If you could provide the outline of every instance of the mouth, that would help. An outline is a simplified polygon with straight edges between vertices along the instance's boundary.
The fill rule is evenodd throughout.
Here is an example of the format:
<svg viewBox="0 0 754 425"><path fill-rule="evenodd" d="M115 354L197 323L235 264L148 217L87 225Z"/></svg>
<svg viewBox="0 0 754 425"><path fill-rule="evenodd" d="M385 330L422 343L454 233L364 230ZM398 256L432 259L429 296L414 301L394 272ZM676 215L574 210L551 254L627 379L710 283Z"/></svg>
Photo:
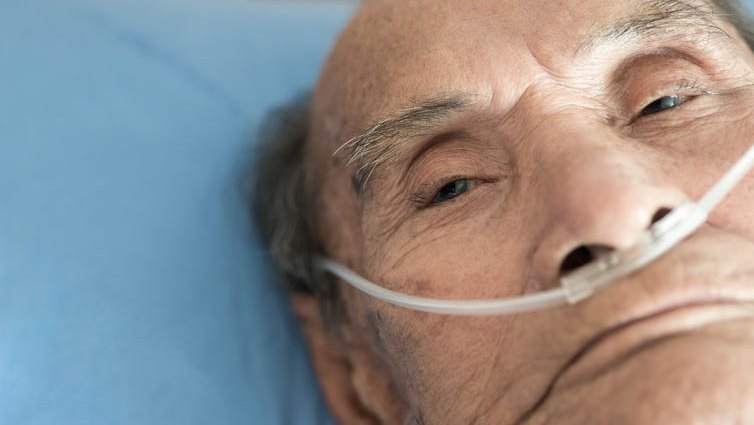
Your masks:
<svg viewBox="0 0 754 425"><path fill-rule="evenodd" d="M593 337L566 363L552 383L551 390L569 388L578 385L612 369L641 352L666 340L719 323L745 318L754 318L754 303L735 300L720 299L691 302L669 306L615 325L604 330Z"/></svg>

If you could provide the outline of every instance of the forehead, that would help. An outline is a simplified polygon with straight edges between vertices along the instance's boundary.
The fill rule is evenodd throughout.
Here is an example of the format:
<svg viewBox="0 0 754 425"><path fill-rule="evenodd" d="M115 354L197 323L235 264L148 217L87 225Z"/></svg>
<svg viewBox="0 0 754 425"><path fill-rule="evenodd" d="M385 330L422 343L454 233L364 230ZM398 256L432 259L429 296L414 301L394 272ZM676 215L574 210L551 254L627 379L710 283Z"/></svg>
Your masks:
<svg viewBox="0 0 754 425"><path fill-rule="evenodd" d="M315 100L325 97L336 104L328 108L330 114L339 115L339 124L350 123L345 135L419 100L462 90L484 97L507 96L513 98L536 77L536 72L565 73L578 51L592 47L590 43L600 36L611 37L626 36L643 24L649 29L662 17L680 18L709 13L707 3L694 0L513 0L368 0L342 36L323 74ZM661 31L674 31L670 25Z"/></svg>

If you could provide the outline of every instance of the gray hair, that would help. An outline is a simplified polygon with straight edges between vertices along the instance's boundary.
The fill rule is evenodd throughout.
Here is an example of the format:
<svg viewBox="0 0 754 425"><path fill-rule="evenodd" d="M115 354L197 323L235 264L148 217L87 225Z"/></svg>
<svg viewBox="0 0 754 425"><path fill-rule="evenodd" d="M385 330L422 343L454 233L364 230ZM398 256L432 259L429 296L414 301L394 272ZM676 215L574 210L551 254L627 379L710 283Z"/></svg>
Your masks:
<svg viewBox="0 0 754 425"><path fill-rule="evenodd" d="M314 269L312 261L315 255L322 254L322 243L317 231L318 211L317 206L318 186L314 185L306 158L306 146L310 104L309 94L297 98L294 102L273 111L268 117L259 134L257 160L251 171L252 183L250 197L252 212L257 231L273 261L283 274L286 283L291 290L309 292L319 298L326 320L332 320L341 312L337 287L333 278ZM721 17L734 25L751 49L754 50L754 23L744 7L738 0L710 0L719 10Z"/></svg>
<svg viewBox="0 0 754 425"><path fill-rule="evenodd" d="M339 309L337 286L333 278L316 270L313 265L313 257L322 253L322 244L317 232L317 200L318 191L309 173L309 166L306 160L306 146L310 101L310 93L299 97L289 104L274 110L269 114L259 132L255 164L251 168L249 201L255 228L274 264L280 270L289 289L313 294L319 299L326 318L333 321Z"/></svg>

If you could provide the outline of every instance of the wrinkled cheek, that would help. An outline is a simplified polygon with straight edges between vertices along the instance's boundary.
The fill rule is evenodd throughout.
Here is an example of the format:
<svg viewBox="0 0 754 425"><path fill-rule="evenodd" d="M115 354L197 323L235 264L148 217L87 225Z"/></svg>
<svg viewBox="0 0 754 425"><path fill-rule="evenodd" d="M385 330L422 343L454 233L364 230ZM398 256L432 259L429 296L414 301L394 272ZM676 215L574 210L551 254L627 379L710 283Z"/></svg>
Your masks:
<svg viewBox="0 0 754 425"><path fill-rule="evenodd" d="M500 356L500 346L506 326L500 318L481 318L453 317L412 312L396 308L387 308L380 313L381 319L378 340L379 348L391 371L397 387L413 410L422 412L422 417L428 421L429 417L469 419L484 398L490 376L497 363L503 360Z"/></svg>
<svg viewBox="0 0 754 425"><path fill-rule="evenodd" d="M458 423L470 423L479 415L493 415L498 423L511 423L540 396L564 359L564 355L558 357L551 352L568 345L559 342L550 311L525 316L463 317L422 313L371 300L370 311L377 348L389 369L396 387L411 408L420 412L427 423L446 423L449 417ZM458 239L448 245L455 251L433 251L431 257L409 250L397 265L379 278L379 283L391 289L406 293L439 298L483 299L519 294L523 288L522 275L525 253L515 247L517 241L508 235L508 241L500 241L494 233L474 231L474 243Z"/></svg>
<svg viewBox="0 0 754 425"><path fill-rule="evenodd" d="M701 161L700 167L712 168L714 171L710 177L709 182L699 189L703 192L707 191L754 143L754 95L751 95L752 105L741 111L736 111L738 116L714 135L715 139L710 139L709 147L707 152L697 156L697 161ZM709 220L710 224L736 233L750 240L754 240L754 173L750 172L713 212ZM705 164L705 159L710 162L710 158L719 158L717 167L710 167L709 162Z"/></svg>
<svg viewBox="0 0 754 425"><path fill-rule="evenodd" d="M544 313L540 324L535 317L524 318L511 316L489 317L453 317L410 312L399 308L388 307L380 311L378 346L410 411L419 412L426 423L447 423L449 418L453 418L453 423L470 423L476 420L490 420L494 423L512 423L542 395L568 354L556 352L564 345L559 342L555 333L546 331L555 327L548 320L546 328Z"/></svg>

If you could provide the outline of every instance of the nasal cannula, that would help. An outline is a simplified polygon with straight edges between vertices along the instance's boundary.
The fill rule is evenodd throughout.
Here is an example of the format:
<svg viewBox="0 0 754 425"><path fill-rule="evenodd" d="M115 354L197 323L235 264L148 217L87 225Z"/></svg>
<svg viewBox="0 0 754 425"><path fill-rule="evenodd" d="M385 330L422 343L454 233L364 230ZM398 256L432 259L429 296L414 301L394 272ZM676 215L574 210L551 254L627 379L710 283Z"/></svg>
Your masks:
<svg viewBox="0 0 754 425"><path fill-rule="evenodd" d="M709 214L754 166L754 146L751 146L741 157L697 202L687 202L677 207L649 227L632 247L624 250L608 252L598 256L591 262L562 277L558 288L516 297L481 300L451 300L427 298L409 295L390 290L373 283L333 260L320 257L316 259L316 265L324 271L330 272L344 281L367 294L388 303L419 311L451 315L499 315L532 311L565 304L574 304L591 296L597 291L638 270L670 250L705 223Z"/></svg>

